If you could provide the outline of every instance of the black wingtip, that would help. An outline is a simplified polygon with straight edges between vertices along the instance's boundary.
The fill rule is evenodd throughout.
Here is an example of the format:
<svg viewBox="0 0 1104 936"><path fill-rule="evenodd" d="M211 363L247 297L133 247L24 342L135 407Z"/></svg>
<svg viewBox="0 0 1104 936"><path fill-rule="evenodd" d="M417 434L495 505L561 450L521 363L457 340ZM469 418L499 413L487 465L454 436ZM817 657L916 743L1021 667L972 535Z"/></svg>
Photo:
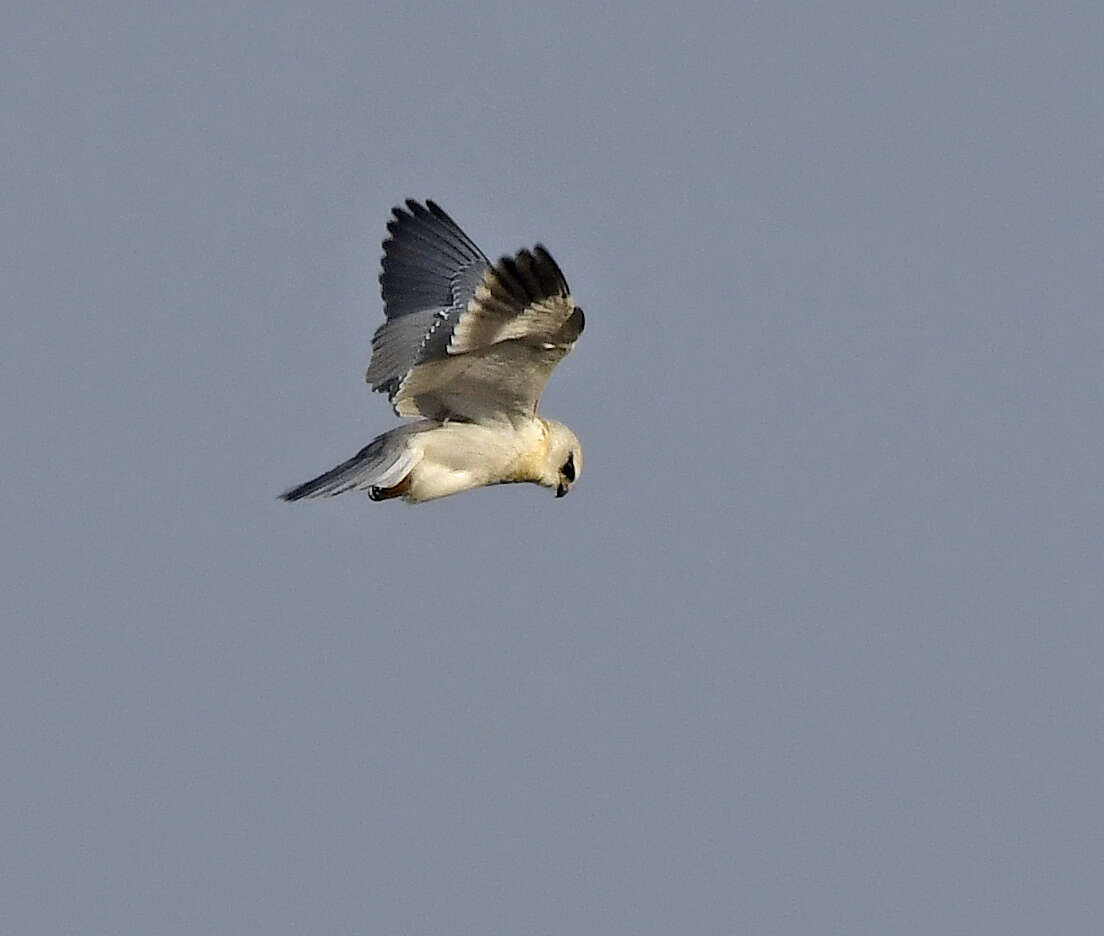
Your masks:
<svg viewBox="0 0 1104 936"><path fill-rule="evenodd" d="M426 207L433 216L449 224L455 224L452 218L442 209L438 203L431 199L427 199L425 203Z"/></svg>
<svg viewBox="0 0 1104 936"><path fill-rule="evenodd" d="M395 206L392 211L396 218L400 218L412 216L418 218L426 217L430 215L445 221L452 221L451 217L441 208L438 202L428 198L422 201L412 198L405 198L402 206Z"/></svg>
<svg viewBox="0 0 1104 936"><path fill-rule="evenodd" d="M570 289L563 274L555 260L542 244L537 244L531 249L521 249L513 256L503 256L499 261L495 271L504 274L507 281L511 279L525 291L524 301L531 301L552 297L567 297L570 293Z"/></svg>

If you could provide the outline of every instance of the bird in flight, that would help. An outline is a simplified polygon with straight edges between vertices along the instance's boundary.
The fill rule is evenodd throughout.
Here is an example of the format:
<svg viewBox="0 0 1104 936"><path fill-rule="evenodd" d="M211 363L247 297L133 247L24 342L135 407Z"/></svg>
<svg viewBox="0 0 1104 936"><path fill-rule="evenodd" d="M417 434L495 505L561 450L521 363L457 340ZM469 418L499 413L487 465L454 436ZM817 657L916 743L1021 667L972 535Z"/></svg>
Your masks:
<svg viewBox="0 0 1104 936"><path fill-rule="evenodd" d="M380 277L385 319L375 333L366 379L373 390L386 393L397 416L411 420L381 435L346 462L280 495L287 502L362 489L374 500L428 501L481 486L532 481L565 496L582 471L580 442L567 426L536 414L540 395L555 366L573 347L586 322L558 266L542 245L492 263L437 203L406 200L405 209L396 207L388 224Z"/></svg>

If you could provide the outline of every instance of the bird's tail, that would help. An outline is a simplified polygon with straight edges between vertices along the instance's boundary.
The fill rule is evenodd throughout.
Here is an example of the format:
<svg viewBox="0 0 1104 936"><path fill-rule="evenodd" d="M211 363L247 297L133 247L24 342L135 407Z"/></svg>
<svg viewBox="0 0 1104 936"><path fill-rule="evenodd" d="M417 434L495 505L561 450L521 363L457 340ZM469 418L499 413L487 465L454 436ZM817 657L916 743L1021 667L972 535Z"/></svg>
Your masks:
<svg viewBox="0 0 1104 936"><path fill-rule="evenodd" d="M305 498L337 495L350 490L368 490L371 496L399 485L407 476L419 459L408 444L409 434L405 426L379 436L354 456L331 470L280 495L281 500L295 501Z"/></svg>

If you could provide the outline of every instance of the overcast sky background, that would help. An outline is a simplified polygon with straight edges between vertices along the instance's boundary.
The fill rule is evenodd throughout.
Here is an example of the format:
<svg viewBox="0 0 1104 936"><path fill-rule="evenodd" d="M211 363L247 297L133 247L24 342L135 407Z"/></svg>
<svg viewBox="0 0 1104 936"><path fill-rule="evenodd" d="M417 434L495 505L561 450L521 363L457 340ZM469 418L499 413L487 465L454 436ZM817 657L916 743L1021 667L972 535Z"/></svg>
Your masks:
<svg viewBox="0 0 1104 936"><path fill-rule="evenodd" d="M569 4L257 4L21 4L0 29L4 339L1 343L3 650L0 654L0 883L5 933L713 934L1093 932L1104 915L1104 551L1104 56L1104 12L1085 4ZM586 469L569 498L527 485L490 489L415 508L354 495L288 506L275 495L347 457L395 420L361 379L381 312L376 275L389 209L406 196L436 198L491 257L540 241L550 247L587 314L587 334L555 374L541 406L582 438Z"/></svg>

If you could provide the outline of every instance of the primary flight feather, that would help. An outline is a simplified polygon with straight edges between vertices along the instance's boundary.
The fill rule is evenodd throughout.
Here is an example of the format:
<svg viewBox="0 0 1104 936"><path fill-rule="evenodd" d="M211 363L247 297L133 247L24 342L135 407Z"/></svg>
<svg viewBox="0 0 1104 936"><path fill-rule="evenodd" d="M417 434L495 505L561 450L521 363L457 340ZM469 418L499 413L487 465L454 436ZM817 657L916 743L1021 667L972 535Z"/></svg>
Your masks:
<svg viewBox="0 0 1104 936"><path fill-rule="evenodd" d="M407 200L405 208L396 207L388 224L380 277L385 319L375 333L366 378L373 390L386 393L397 415L412 420L379 436L349 460L281 495L287 501L364 489L372 500L399 498L418 503L486 485L531 481L566 495L582 470L580 442L568 427L537 415L538 400L551 373L582 333L585 321L556 262L541 245L492 263L436 203Z"/></svg>

